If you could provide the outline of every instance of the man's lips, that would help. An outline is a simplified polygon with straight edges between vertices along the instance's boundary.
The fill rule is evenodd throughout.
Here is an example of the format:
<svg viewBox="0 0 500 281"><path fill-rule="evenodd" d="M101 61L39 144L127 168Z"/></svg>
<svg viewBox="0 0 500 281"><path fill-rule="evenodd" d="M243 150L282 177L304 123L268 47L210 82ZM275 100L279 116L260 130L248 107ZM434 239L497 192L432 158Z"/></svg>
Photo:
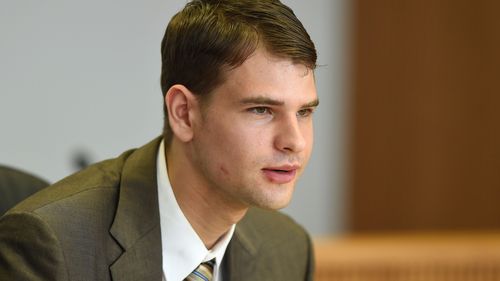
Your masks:
<svg viewBox="0 0 500 281"><path fill-rule="evenodd" d="M264 174L268 180L274 183L280 184L284 184L290 182L295 179L297 171L300 167L297 165L283 165L285 166L269 167L263 168L262 170Z"/></svg>

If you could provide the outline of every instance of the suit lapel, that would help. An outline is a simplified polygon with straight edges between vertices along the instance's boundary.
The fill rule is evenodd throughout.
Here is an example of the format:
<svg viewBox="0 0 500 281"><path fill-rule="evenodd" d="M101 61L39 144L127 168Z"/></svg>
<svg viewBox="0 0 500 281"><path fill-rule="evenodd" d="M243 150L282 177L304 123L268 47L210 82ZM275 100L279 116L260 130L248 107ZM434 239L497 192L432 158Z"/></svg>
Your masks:
<svg viewBox="0 0 500 281"><path fill-rule="evenodd" d="M259 265L258 258L258 250L261 246L258 237L253 237L252 232L241 225L237 225L234 235L229 245L224 258L223 273L224 280L252 281L257 280L267 280L269 275L270 277L268 268L264 265Z"/></svg>
<svg viewBox="0 0 500 281"><path fill-rule="evenodd" d="M148 280L162 281L162 257L160 224L157 193L156 160L157 152L161 138L157 138L153 141L131 153L124 165L121 179L119 200L114 222L110 230L111 234L121 246L124 252L111 266L112 280L117 281Z"/></svg>

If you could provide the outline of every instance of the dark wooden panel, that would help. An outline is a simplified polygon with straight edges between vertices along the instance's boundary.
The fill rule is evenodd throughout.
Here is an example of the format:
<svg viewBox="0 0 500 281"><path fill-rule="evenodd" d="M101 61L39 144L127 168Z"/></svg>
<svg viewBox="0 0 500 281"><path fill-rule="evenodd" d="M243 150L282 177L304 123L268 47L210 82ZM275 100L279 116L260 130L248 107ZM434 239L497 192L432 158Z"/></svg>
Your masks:
<svg viewBox="0 0 500 281"><path fill-rule="evenodd" d="M349 222L351 231L424 230L500 228L500 13L500 1L413 0L399 1L380 0L374 1L356 0L354 7L354 61L351 176Z"/></svg>

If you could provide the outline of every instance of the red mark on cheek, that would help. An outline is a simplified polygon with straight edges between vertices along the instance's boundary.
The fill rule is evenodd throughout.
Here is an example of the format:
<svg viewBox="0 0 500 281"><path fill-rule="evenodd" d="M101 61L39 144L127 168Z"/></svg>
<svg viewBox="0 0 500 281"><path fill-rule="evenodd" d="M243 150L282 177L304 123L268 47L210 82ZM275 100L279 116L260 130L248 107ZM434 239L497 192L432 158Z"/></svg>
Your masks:
<svg viewBox="0 0 500 281"><path fill-rule="evenodd" d="M225 176L229 175L229 172L222 164L220 167L221 172L225 175L227 175Z"/></svg>

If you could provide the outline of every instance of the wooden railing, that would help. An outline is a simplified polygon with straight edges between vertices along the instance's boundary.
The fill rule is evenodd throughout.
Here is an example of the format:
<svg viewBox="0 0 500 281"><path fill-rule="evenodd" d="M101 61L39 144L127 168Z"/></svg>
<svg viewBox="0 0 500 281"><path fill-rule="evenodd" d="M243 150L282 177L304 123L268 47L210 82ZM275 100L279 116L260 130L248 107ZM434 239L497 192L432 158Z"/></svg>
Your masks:
<svg viewBox="0 0 500 281"><path fill-rule="evenodd" d="M370 235L315 239L316 273L316 281L496 281L500 281L500 232L498 233L467 233L384 235Z"/></svg>

